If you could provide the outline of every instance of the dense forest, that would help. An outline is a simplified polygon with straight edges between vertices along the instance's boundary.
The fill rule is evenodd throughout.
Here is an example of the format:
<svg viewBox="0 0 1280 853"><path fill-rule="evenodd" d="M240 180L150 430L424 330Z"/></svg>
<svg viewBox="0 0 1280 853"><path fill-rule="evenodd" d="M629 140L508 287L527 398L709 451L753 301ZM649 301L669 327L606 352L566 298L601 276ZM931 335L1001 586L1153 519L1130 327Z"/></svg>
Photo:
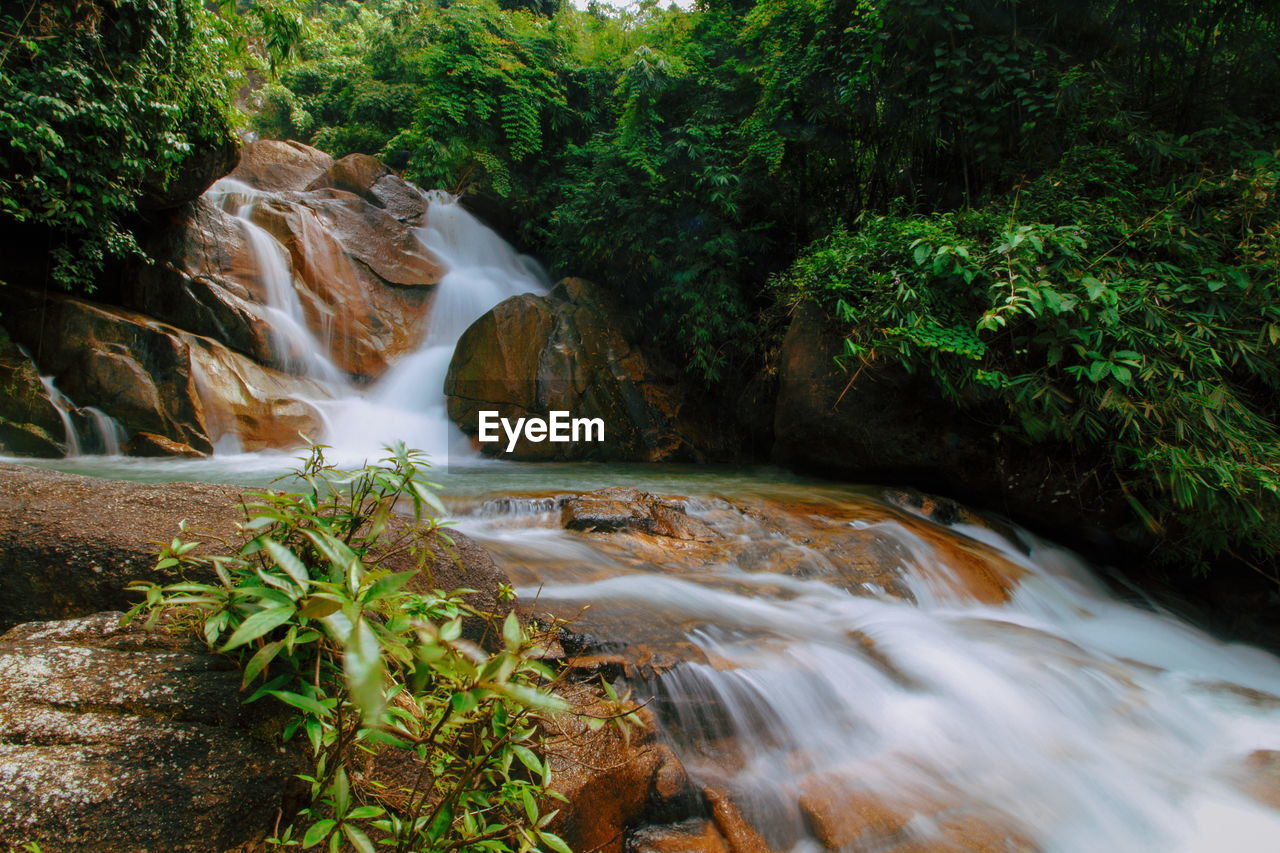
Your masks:
<svg viewBox="0 0 1280 853"><path fill-rule="evenodd" d="M1269 573L1280 550L1280 352L1280 100L1280 3L1263 0L700 0L691 11L644 1L619 10L594 3L584 10L552 0L370 0L362 2L143 0L9 1L0 10L0 206L6 245L48 247L48 281L91 292L105 267L140 250L132 234L158 196L245 134L306 142L334 155L372 153L416 183L455 191L555 272L595 278L642 316L655 341L715 398L730 400L768 364L789 311L804 300L821 306L839 337L845 371L894 362L927 379L952 406L997 413L1003 433L1023 444L1064 443L1106 459L1135 526L1157 536L1158 554L1195 568L1220 559ZM17 254L4 279L30 274Z"/></svg>

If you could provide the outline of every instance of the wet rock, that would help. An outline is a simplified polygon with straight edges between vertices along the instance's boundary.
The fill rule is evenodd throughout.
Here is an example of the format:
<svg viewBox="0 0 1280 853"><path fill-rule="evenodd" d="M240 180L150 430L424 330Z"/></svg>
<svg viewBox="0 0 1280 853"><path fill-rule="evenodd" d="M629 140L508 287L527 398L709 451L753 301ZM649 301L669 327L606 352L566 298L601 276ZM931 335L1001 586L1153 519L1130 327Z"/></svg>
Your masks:
<svg viewBox="0 0 1280 853"><path fill-rule="evenodd" d="M720 834L727 840L729 848L735 853L771 853L772 849L764 839L742 815L727 793L715 787L704 787L702 791L707 804L711 811L713 821Z"/></svg>
<svg viewBox="0 0 1280 853"><path fill-rule="evenodd" d="M340 159L326 172L310 184L308 190L332 188L354 193L398 220L413 225L420 225L427 208L426 200L417 188L400 178L376 158L361 153L352 153Z"/></svg>
<svg viewBox="0 0 1280 853"><path fill-rule="evenodd" d="M59 296L42 296L8 289L4 314L17 339L33 348L42 367L55 377L59 388L78 406L95 406L118 421L128 433L146 432L200 453L208 453L221 435L236 432L246 450L299 445L299 430L318 435L316 412L298 399L325 399L328 391L312 381L268 369L210 339L195 336L136 313Z"/></svg>
<svg viewBox="0 0 1280 853"><path fill-rule="evenodd" d="M137 599L124 589L131 580L179 581L173 570L155 568L159 544L178 534L179 521L187 522L186 540L205 543L196 553L233 553L244 540L236 525L246 519L241 490L227 486L193 483L148 484L86 477L17 465L0 465L0 606L0 630L25 621L74 617L109 609L127 610ZM473 589L465 598L473 607L503 617L511 606L500 598L499 587L509 581L484 550L461 533L450 531L451 542L430 538L417 558L404 546L414 532L407 522L397 521L388 532L384 545L392 555L387 564L394 572L422 567L423 575L410 582L418 591ZM483 619L464 621L464 634L477 643L489 643ZM193 573L187 575L196 580L211 580Z"/></svg>
<svg viewBox="0 0 1280 853"><path fill-rule="evenodd" d="M292 191L303 191L335 164L330 155L296 141L258 140L245 145L241 151L239 162L227 177L243 182L256 189L269 192Z"/></svg>
<svg viewBox="0 0 1280 853"><path fill-rule="evenodd" d="M634 853L730 853L729 844L712 821L704 819L694 819L680 824L648 827L633 833L629 840L628 849Z"/></svg>
<svg viewBox="0 0 1280 853"><path fill-rule="evenodd" d="M49 398L34 364L11 340L4 330L0 328L0 453L51 458L62 457L65 451L63 440L65 430L57 410Z"/></svg>
<svg viewBox="0 0 1280 853"><path fill-rule="evenodd" d="M1242 776L1242 788L1257 801L1274 809L1280 809L1280 750L1256 750L1249 754L1244 763L1244 772Z"/></svg>
<svg viewBox="0 0 1280 853"><path fill-rule="evenodd" d="M1064 444L1024 445L997 429L1007 413L985 409L979 400L964 411L945 399L925 375L908 373L890 364L869 364L850 375L836 366L843 334L814 304L800 306L786 334L776 360L778 391L774 415L773 459L781 463L827 476L870 482L903 482L921 484L1050 529L1097 531L1097 539L1130 518L1127 505L1108 466L1100 459L1086 458Z"/></svg>
<svg viewBox="0 0 1280 853"><path fill-rule="evenodd" d="M1034 844L996 815L985 815L923 798L912 800L897 800L881 796L871 791L852 787L843 778L813 778L802 785L799 807L810 832L828 851L875 850L890 853L1030 853L1036 849Z"/></svg>
<svg viewBox="0 0 1280 853"><path fill-rule="evenodd" d="M149 232L146 248L155 263L133 265L122 286L119 301L122 306L197 335L213 338L235 351L265 365L282 367L285 355L276 351L269 329L264 290L242 223L206 196L177 212L165 225Z"/></svg>
<svg viewBox="0 0 1280 853"><path fill-rule="evenodd" d="M145 432L136 432L126 443L123 449L128 455L140 457L162 457L203 458L208 455L186 445L174 441L165 437Z"/></svg>
<svg viewBox="0 0 1280 853"><path fill-rule="evenodd" d="M479 411L496 410L502 418L545 417L552 411L566 411L576 418L601 418L604 423L604 441L532 442L522 436L512 453L506 453L506 441L479 444L484 453L518 459L582 459L652 461L701 461L728 456L733 445L731 437L698 403L698 395L678 378L679 372L642 348L643 333L614 300L597 286L579 279L565 279L547 296L520 295L504 301L476 321L462 336L453 356L446 381L450 417L469 435L477 435Z"/></svg>
<svg viewBox="0 0 1280 853"><path fill-rule="evenodd" d="M590 532L609 533L622 531L639 532L683 540L708 540L718 538L712 529L687 515L682 505L631 488L613 487L571 497L562 504L561 523L566 529Z"/></svg>
<svg viewBox="0 0 1280 853"><path fill-rule="evenodd" d="M280 818L289 819L305 795L294 775L306 768L302 760L251 733L263 729L264 705L245 706L239 691L240 674L228 659L206 653L174 636L122 626L119 613L103 613L75 620L22 624L0 637L0 820L0 847L36 842L48 853L132 853L142 850L206 853L244 849L262 842Z"/></svg>
<svg viewBox="0 0 1280 853"><path fill-rule="evenodd" d="M583 685L567 685L559 694L570 702L572 713L561 714L543 724L548 738L546 755L553 772L552 788L568 798L550 827L574 849L618 853L624 849L624 840L629 830L638 827L646 815L667 802L657 789L657 778L664 775L666 796L678 799L686 791L670 782L671 768L659 773L664 764L677 761L670 751L657 744L651 718L642 711L649 724L625 737L613 726L606 725L593 733L581 715L607 716L616 712L597 690Z"/></svg>

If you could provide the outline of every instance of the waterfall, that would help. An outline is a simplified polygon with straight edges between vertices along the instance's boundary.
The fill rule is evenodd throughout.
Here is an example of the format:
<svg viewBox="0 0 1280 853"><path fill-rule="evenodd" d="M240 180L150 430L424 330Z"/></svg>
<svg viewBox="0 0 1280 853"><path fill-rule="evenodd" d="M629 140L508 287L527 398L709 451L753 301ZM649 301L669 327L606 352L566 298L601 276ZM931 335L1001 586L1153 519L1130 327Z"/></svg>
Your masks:
<svg viewBox="0 0 1280 853"><path fill-rule="evenodd" d="M128 438L127 432L118 421L97 407L87 406L82 410L88 416L93 425L98 448L101 454L111 456L119 456L122 452L122 445Z"/></svg>
<svg viewBox="0 0 1280 853"><path fill-rule="evenodd" d="M64 428L65 456L72 457L81 455L81 444L71 416L76 408L70 401L56 386L52 376L39 376L39 378L51 403L58 413Z"/></svg>
<svg viewBox="0 0 1280 853"><path fill-rule="evenodd" d="M503 300L522 293L546 293L547 276L535 260L520 254L444 192L427 193L426 224L415 232L426 249L440 260L446 270L435 290L425 335L418 349L400 360L369 390L316 405L327 413L326 442L347 458L376 455L384 445L397 441L427 452L436 466L446 465L451 457L475 457L461 431L449 420L443 388L448 367L458 340L470 325Z"/></svg>
<svg viewBox="0 0 1280 853"><path fill-rule="evenodd" d="M328 346L317 338L307 323L304 307L298 293L288 252L274 236L253 221L253 214L264 194L234 179L222 178L208 192L220 199L225 209L235 217L245 234L261 288L271 341L285 372L314 379L341 395L350 391L348 377L331 361Z"/></svg>

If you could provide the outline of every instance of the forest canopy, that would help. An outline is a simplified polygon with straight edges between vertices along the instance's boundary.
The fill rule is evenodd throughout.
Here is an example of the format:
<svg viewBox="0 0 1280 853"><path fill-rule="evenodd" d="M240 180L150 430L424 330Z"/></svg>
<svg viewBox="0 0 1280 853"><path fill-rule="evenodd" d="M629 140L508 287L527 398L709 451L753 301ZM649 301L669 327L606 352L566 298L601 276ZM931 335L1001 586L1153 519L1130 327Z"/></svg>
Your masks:
<svg viewBox="0 0 1280 853"><path fill-rule="evenodd" d="M422 186L443 187L508 216L510 235L559 273L594 277L623 298L695 380L726 396L761 369L789 307L812 300L828 311L847 368L891 362L924 374L958 407L997 407L1003 431L1023 442L1063 441L1109 458L1137 523L1180 544L1171 555L1196 562L1229 552L1246 563L1280 554L1278 400L1280 177L1280 2L1251 0L701 0L690 12L647 0L621 10L540 0L240 1L213 13L192 0L5 4L0 85L0 217L54 233L60 280L86 287L105 257L133 251L128 225L148 179L176 176L186 155L236 125L265 137L298 139L336 155L371 153Z"/></svg>

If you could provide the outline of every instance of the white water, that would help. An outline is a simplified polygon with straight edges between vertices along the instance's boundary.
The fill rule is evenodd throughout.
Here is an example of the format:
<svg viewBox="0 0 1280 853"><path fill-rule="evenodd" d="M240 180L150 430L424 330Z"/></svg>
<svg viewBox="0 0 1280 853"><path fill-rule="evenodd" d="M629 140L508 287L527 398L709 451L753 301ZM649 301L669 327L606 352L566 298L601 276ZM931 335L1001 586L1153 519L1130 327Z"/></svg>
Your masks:
<svg viewBox="0 0 1280 853"><path fill-rule="evenodd" d="M427 452L436 466L446 466L451 456L474 457L468 442L447 415L443 389L448 367L458 340L468 327L494 306L513 295L546 292L546 275L533 259L521 255L445 193L429 193L426 225L415 232L424 246L441 261L446 271L434 293L426 333L419 349L395 364L369 391L319 405L329 415L325 439L342 457L370 457L378 454L383 447L397 440Z"/></svg>
<svg viewBox="0 0 1280 853"><path fill-rule="evenodd" d="M459 337L472 323L505 298L524 293L545 293L548 285L546 275L534 260L517 252L446 193L429 193L425 224L414 232L422 244L446 269L434 292L425 334L419 349L395 363L370 389L358 390L330 359L327 345L309 328L287 252L272 235L250 220L262 195L239 181L224 179L210 189L242 223L262 281L274 345L284 356L284 369L319 381L330 391L331 399L306 401L320 411L325 421L323 443L333 446L332 457L349 462L380 456L384 447L397 441L428 453L436 467L446 466L451 454L474 457L464 436L447 416L443 388L448 366ZM223 437L218 447L235 448L234 438Z"/></svg>
<svg viewBox="0 0 1280 853"><path fill-rule="evenodd" d="M107 456L120 456L122 452L122 445L128 438L127 432L118 421L97 407L87 406L83 410L90 420L94 428L97 447L100 453Z"/></svg>
<svg viewBox="0 0 1280 853"><path fill-rule="evenodd" d="M253 221L254 210L265 196L247 185L233 179L222 178L209 190L238 221L245 234L260 283L272 346L284 371L313 379L332 389L338 395L350 393L350 381L332 361L327 344L318 338L308 324L288 252L274 236Z"/></svg>
<svg viewBox="0 0 1280 853"><path fill-rule="evenodd" d="M1115 601L1071 553L1024 535L1030 553L986 529L958 526L954 534L986 542L1026 571L1009 603L985 606L937 581L952 571L945 556L920 536L920 521L852 521L898 559L912 601L856 585L853 567L815 554L807 542L691 508L732 541L805 554L809 569L796 574L751 570L728 556L713 557L691 572L683 563L636 564L601 539L561 531L548 504L488 502L459 526L492 548L521 581L521 598L567 608L590 603L585 632L623 642L658 626L697 646L707 661L689 660L639 688L658 695L668 737L698 782L730 791L737 806L777 850L818 850L800 802L816 793L841 807L869 794L894 804L912 819L896 835L861 835L852 850L896 850L898 842L940 843L947 821L973 814L1048 853L1256 853L1280 849L1280 815L1240 791L1239 778L1250 751L1280 748L1280 700L1251 698L1240 687L1280 696L1280 660L1253 648L1223 644L1175 619Z"/></svg>
<svg viewBox="0 0 1280 853"><path fill-rule="evenodd" d="M51 403L57 411L64 427L64 435L65 453L69 458L78 456L82 453L79 438L72 419L72 413L76 408L63 393L55 386L53 377L41 375L39 378Z"/></svg>

